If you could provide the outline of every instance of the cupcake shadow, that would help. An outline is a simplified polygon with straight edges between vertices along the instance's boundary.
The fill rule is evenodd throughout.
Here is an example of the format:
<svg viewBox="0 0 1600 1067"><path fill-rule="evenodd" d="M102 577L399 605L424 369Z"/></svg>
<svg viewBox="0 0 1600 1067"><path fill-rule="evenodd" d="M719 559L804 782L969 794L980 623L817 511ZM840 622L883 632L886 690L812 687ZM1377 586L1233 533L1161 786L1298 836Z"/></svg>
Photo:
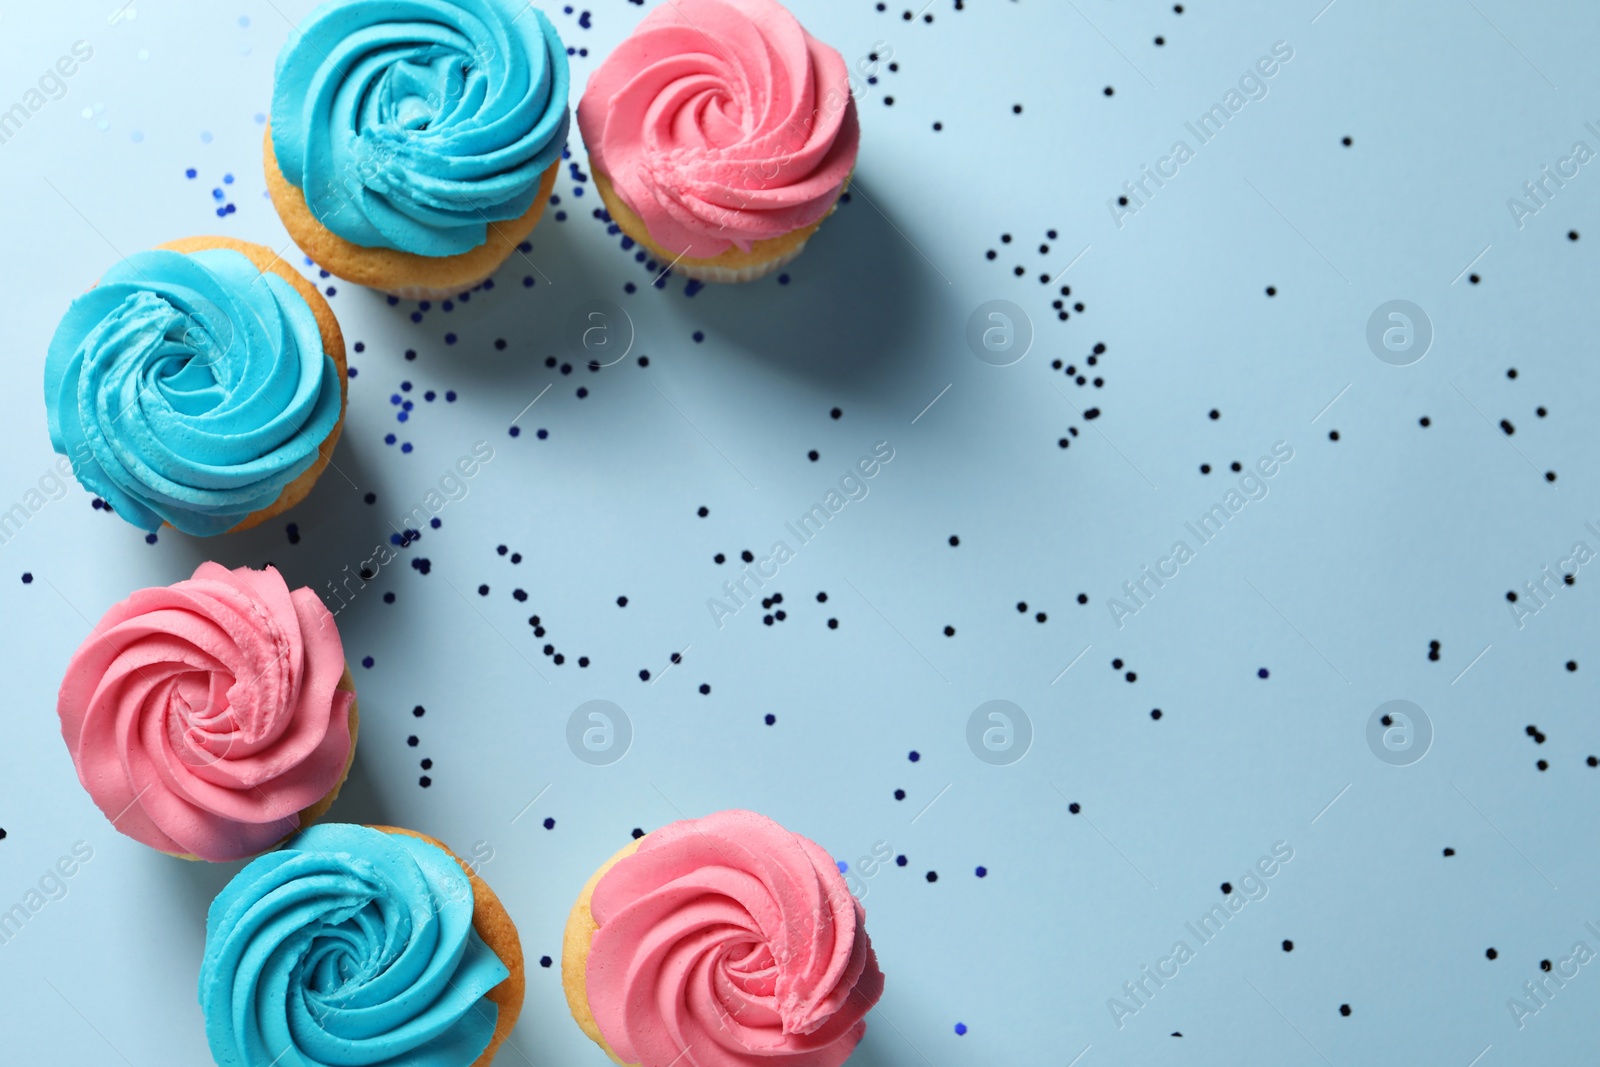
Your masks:
<svg viewBox="0 0 1600 1067"><path fill-rule="evenodd" d="M904 227L887 215L889 200L857 175L848 197L809 241L798 259L774 276L739 285L708 285L694 297L694 322L738 349L736 358L772 368L794 378L812 381L846 397L878 397L937 348L950 283L910 240Z"/></svg>
<svg viewBox="0 0 1600 1067"><path fill-rule="evenodd" d="M586 315L607 304L630 317L631 346L618 366L600 365L599 378L632 366L639 355L672 354L715 362L738 362L818 385L844 399L881 396L961 330L949 311L949 281L913 244L884 197L857 176L848 197L811 237L799 259L776 274L745 284L704 284L689 298L685 278L670 276L659 293L651 285L666 263L649 272L631 261L639 249L623 254L597 221L582 217L560 224L548 221L531 235L532 252L515 251L494 277L496 291L478 291L448 313L472 338L448 349L450 380L457 388L506 393L504 417L509 420L550 381L547 356L572 367L572 375L556 381L576 387L598 379L579 373L596 354L582 343L595 319ZM377 311L397 338L416 328L407 321L419 306L405 301ZM713 337L716 347L701 347L690 339L697 329ZM436 301L427 314L435 320L442 310ZM383 296L369 293L361 298L382 303ZM324 479L342 479L331 469ZM490 342L507 339L504 350ZM622 291L631 281L637 293Z"/></svg>
<svg viewBox="0 0 1600 1067"><path fill-rule="evenodd" d="M410 510L399 506L400 501L385 500L378 478L357 443L347 433L336 447L330 465L305 499L289 511L250 529L209 538L188 536L164 527L159 536L174 543L171 550L192 567L208 559L230 567L271 565L280 570L291 588L310 586L336 614L340 602L327 592L327 585L345 578L344 566L355 573L379 540L387 541L391 530L389 520ZM368 492L377 494L373 505L365 501Z"/></svg>

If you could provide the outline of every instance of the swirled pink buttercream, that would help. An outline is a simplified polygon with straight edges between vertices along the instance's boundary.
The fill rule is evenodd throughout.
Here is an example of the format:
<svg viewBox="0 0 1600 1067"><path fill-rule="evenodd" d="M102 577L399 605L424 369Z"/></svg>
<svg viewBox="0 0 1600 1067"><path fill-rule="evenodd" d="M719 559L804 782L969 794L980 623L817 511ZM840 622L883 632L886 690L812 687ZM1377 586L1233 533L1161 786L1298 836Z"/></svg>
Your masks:
<svg viewBox="0 0 1600 1067"><path fill-rule="evenodd" d="M839 1067L866 1032L864 1017L881 995L884 981L864 927L864 910L848 890L836 865L818 845L753 812L729 810L700 819L676 822L646 836L634 853L618 862L597 883L590 910L598 926L587 961L586 990L591 1011L604 1039L624 1062L649 1067L775 1067Z"/></svg>
<svg viewBox="0 0 1600 1067"><path fill-rule="evenodd" d="M593 165L610 179L618 195L643 220L653 240L672 253L707 259L735 246L748 251L753 241L781 236L821 220L834 205L855 163L860 129L844 60L836 50L815 40L777 0L677 0L654 9L592 75L578 109L578 122Z"/></svg>
<svg viewBox="0 0 1600 1067"><path fill-rule="evenodd" d="M330 612L308 587L291 592L275 568L234 570L207 561L188 579L167 587L144 588L111 608L72 657L57 699L62 732L83 786L120 832L156 849L214 860L234 860L262 851L299 828L299 812L326 796L342 780L350 752L349 711L354 694L338 688L346 666L342 646Z"/></svg>

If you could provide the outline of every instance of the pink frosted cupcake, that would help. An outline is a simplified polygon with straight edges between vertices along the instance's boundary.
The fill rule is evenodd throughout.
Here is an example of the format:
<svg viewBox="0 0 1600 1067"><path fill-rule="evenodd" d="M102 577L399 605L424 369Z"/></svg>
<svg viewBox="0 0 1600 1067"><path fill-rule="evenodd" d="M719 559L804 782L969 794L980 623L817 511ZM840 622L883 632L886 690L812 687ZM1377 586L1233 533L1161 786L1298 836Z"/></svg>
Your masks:
<svg viewBox="0 0 1600 1067"><path fill-rule="evenodd" d="M865 1016L881 996L884 981L864 925L864 910L847 888L837 866L820 846L755 813L734 810L669 825L623 847L588 881L570 914L564 938L562 978L570 1009L581 1028L619 1064L651 1067L840 1067L865 1035Z"/></svg>
<svg viewBox="0 0 1600 1067"><path fill-rule="evenodd" d="M309 587L291 591L275 568L233 570L207 561L189 579L167 587L144 588L110 609L72 658L57 699L62 732L82 785L119 831L155 849L185 858L221 861L245 858L269 849L328 811L351 767L358 723L354 687L331 614Z"/></svg>
<svg viewBox="0 0 1600 1067"><path fill-rule="evenodd" d="M777 0L677 0L654 9L591 76L577 112L596 187L616 225L678 272L700 281L753 281L795 258L836 203L855 167L860 129L844 60L838 51L814 39Z"/></svg>

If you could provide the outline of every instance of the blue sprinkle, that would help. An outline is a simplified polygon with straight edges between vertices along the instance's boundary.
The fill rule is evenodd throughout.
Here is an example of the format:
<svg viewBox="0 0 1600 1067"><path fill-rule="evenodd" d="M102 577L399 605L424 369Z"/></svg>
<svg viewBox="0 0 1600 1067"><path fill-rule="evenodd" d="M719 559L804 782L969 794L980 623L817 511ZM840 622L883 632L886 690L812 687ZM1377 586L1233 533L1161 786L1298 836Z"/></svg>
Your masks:
<svg viewBox="0 0 1600 1067"><path fill-rule="evenodd" d="M1263 667L1258 670L1258 678L1265 679L1269 677L1269 673L1268 669Z"/></svg>
<svg viewBox="0 0 1600 1067"><path fill-rule="evenodd" d="M512 425L509 430L509 435L514 438L520 436L520 428L514 425Z"/></svg>
<svg viewBox="0 0 1600 1067"><path fill-rule="evenodd" d="M402 402L402 397L397 393L391 395L390 401L393 406L399 406Z"/></svg>
<svg viewBox="0 0 1600 1067"><path fill-rule="evenodd" d="M436 399L436 393L432 390L428 390L423 394L426 401L431 402Z"/></svg>
<svg viewBox="0 0 1600 1067"><path fill-rule="evenodd" d="M537 431L536 435L538 439L543 440L548 438L548 430L542 428Z"/></svg>
<svg viewBox="0 0 1600 1067"><path fill-rule="evenodd" d="M225 206L225 214L232 214L236 212L237 208L235 204L230 203Z"/></svg>
<svg viewBox="0 0 1600 1067"><path fill-rule="evenodd" d="M225 217L227 213L224 207L218 207L214 213L219 217Z"/></svg>
<svg viewBox="0 0 1600 1067"><path fill-rule="evenodd" d="M423 319L423 314L419 311L413 311L410 316L412 323L421 323Z"/></svg>
<svg viewBox="0 0 1600 1067"><path fill-rule="evenodd" d="M403 423L409 420L409 413L405 411L397 412L397 421Z"/></svg>
<svg viewBox="0 0 1600 1067"><path fill-rule="evenodd" d="M403 546L403 540L400 534L396 533L390 535L390 542L397 546Z"/></svg>
<svg viewBox="0 0 1600 1067"><path fill-rule="evenodd" d="M982 866L978 866L975 870L976 877L983 878L988 874L986 867Z"/></svg>
<svg viewBox="0 0 1600 1067"><path fill-rule="evenodd" d="M409 380L403 380L400 384L400 388L402 392L408 392L412 390L413 386Z"/></svg>
<svg viewBox="0 0 1600 1067"><path fill-rule="evenodd" d="M624 250L629 250L633 248L636 242L631 236L624 235L621 239L621 245ZM620 227L616 227L617 232L620 232ZM608 227L609 231L613 227Z"/></svg>
<svg viewBox="0 0 1600 1067"><path fill-rule="evenodd" d="M230 173L224 174L223 180L224 184L232 184L234 181L234 176Z"/></svg>
<svg viewBox="0 0 1600 1067"><path fill-rule="evenodd" d="M954 1027L954 1032L959 1036L963 1036L969 1031L965 1023L957 1022Z"/></svg>
<svg viewBox="0 0 1600 1067"><path fill-rule="evenodd" d="M579 22L580 27L587 30L591 27L591 13L586 10L580 15Z"/></svg>
<svg viewBox="0 0 1600 1067"><path fill-rule="evenodd" d="M186 168L185 175L188 179L195 179L197 176L196 168Z"/></svg>
<svg viewBox="0 0 1600 1067"><path fill-rule="evenodd" d="M389 294L386 299L389 306L396 306L399 302L399 298Z"/></svg>
<svg viewBox="0 0 1600 1067"><path fill-rule="evenodd" d="M535 280L531 275L527 275L521 280L525 288L532 288L535 284Z"/></svg>
<svg viewBox="0 0 1600 1067"><path fill-rule="evenodd" d="M555 818L547 817L543 822L544 828L548 830L553 830L556 824Z"/></svg>
<svg viewBox="0 0 1600 1067"><path fill-rule="evenodd" d="M396 434L390 433L385 435L385 444L393 446L397 440Z"/></svg>
<svg viewBox="0 0 1600 1067"><path fill-rule="evenodd" d="M406 442L401 445L401 451L404 453L409 453L413 450L413 446L410 442Z"/></svg>
<svg viewBox="0 0 1600 1067"><path fill-rule="evenodd" d="M837 866L841 874L848 872L848 865L845 861L837 861Z"/></svg>
<svg viewBox="0 0 1600 1067"><path fill-rule="evenodd" d="M442 527L442 520L437 517L433 517L430 521L431 528L438 529Z"/></svg>
<svg viewBox="0 0 1600 1067"><path fill-rule="evenodd" d="M778 281L780 285L788 285L790 281L790 276L786 273L781 273L778 277Z"/></svg>
<svg viewBox="0 0 1600 1067"><path fill-rule="evenodd" d="M572 195L575 197L581 197L585 190L580 186L574 186L572 190Z"/></svg>
<svg viewBox="0 0 1600 1067"><path fill-rule="evenodd" d="M769 713L764 716L764 724L771 726L775 724L776 719L774 714Z"/></svg>
<svg viewBox="0 0 1600 1067"><path fill-rule="evenodd" d="M696 279L689 279L685 288L685 296L692 297L697 294L705 286L702 282Z"/></svg>
<svg viewBox="0 0 1600 1067"><path fill-rule="evenodd" d="M566 221L567 215L565 211L557 211L555 215L555 220L559 222Z"/></svg>
<svg viewBox="0 0 1600 1067"><path fill-rule="evenodd" d="M914 763L920 761L920 753L915 750L911 750L908 755L909 760Z"/></svg>
<svg viewBox="0 0 1600 1067"><path fill-rule="evenodd" d="M225 199L225 194L222 189L219 187L212 190L213 199L220 201Z"/></svg>
<svg viewBox="0 0 1600 1067"><path fill-rule="evenodd" d="M532 246L531 242L525 241L519 245L519 251L523 253L527 253L532 251Z"/></svg>
<svg viewBox="0 0 1600 1067"><path fill-rule="evenodd" d="M452 390L448 390L445 394L445 398L447 402L454 402L457 398L457 394Z"/></svg>
<svg viewBox="0 0 1600 1067"><path fill-rule="evenodd" d="M696 343L700 343L704 341L704 335L703 331L696 330L693 334L693 339Z"/></svg>
<svg viewBox="0 0 1600 1067"><path fill-rule="evenodd" d="M424 312L430 310L432 305L430 301L424 300L419 302L419 309Z"/></svg>
<svg viewBox="0 0 1600 1067"><path fill-rule="evenodd" d="M369 669L373 667L375 661L371 655L363 657L362 662L363 667Z"/></svg>
<svg viewBox="0 0 1600 1067"><path fill-rule="evenodd" d="M552 194L549 199L549 203L552 205L559 205L561 201L558 194Z"/></svg>
<svg viewBox="0 0 1600 1067"><path fill-rule="evenodd" d="M157 543L158 539L156 533L148 533L145 538L146 543L153 545Z"/></svg>
<svg viewBox="0 0 1600 1067"><path fill-rule="evenodd" d="M359 371L353 366L349 366L347 372L347 378L353 379L357 377Z"/></svg>
<svg viewBox="0 0 1600 1067"><path fill-rule="evenodd" d="M635 293L637 290L636 284L630 281L625 284L624 288L626 293Z"/></svg>
<svg viewBox="0 0 1600 1067"><path fill-rule="evenodd" d="M413 410L414 406L414 402L410 400L406 400L402 405L402 410L406 412Z"/></svg>
<svg viewBox="0 0 1600 1067"><path fill-rule="evenodd" d="M577 397L580 399L584 398L588 395L588 391L586 387L580 387L576 392Z"/></svg>
<svg viewBox="0 0 1600 1067"><path fill-rule="evenodd" d="M444 299L441 304L441 309L446 312L451 312L454 308L454 302L448 299Z"/></svg>
<svg viewBox="0 0 1600 1067"><path fill-rule="evenodd" d="M566 51L569 56L576 55L576 49L571 46L567 46Z"/></svg>
<svg viewBox="0 0 1600 1067"><path fill-rule="evenodd" d="M364 352L365 348L364 342L356 341L353 346L353 350L357 353L361 353Z"/></svg>
<svg viewBox="0 0 1600 1067"><path fill-rule="evenodd" d="M33 575L29 572L24 572L21 576L22 584L31 584L33 580Z"/></svg>
<svg viewBox="0 0 1600 1067"><path fill-rule="evenodd" d="M452 345L456 343L457 339L457 335L452 332L445 334L444 339L446 343Z"/></svg>
<svg viewBox="0 0 1600 1067"><path fill-rule="evenodd" d="M319 277L325 279L331 276L329 271L319 268Z"/></svg>
<svg viewBox="0 0 1600 1067"><path fill-rule="evenodd" d="M395 594L392 592L385 592L383 596L384 602L391 604L395 602Z"/></svg>
<svg viewBox="0 0 1600 1067"><path fill-rule="evenodd" d="M902 854L896 857L896 865L900 867L904 867L907 865L908 861L907 857Z"/></svg>

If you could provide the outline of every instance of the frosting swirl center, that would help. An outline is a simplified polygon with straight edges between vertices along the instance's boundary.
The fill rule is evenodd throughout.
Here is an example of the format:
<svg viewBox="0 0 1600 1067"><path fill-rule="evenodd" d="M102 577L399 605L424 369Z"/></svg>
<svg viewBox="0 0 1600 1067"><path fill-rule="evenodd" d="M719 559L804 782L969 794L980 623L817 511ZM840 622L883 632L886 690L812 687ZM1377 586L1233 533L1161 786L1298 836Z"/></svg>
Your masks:
<svg viewBox="0 0 1600 1067"><path fill-rule="evenodd" d="M565 49L547 18L534 7L503 0L332 0L313 12L278 57L272 105L273 149L285 177L301 190L314 217L329 230L352 243L434 257L460 254L484 244L490 223L522 216L532 206L543 173L559 157L567 136L569 74Z"/></svg>
<svg viewBox="0 0 1600 1067"><path fill-rule="evenodd" d="M680 1062L687 1067L754 1067L780 1060L795 1067L839 1067L865 1032L864 1016L881 995L883 979L864 927L864 913L822 848L758 814L731 811L670 825L646 836L633 854L622 859L596 882L590 910L597 927L586 964L589 1008L605 1040L623 1061L654 1067Z"/></svg>
<svg viewBox="0 0 1600 1067"><path fill-rule="evenodd" d="M433 844L412 837L349 824L326 824L311 828L277 852L256 859L233 879L211 905L198 991L212 1054L223 1067L298 1067L473 1063L489 1046L499 1007L483 996L511 974L472 926L474 895L470 881L455 860Z"/></svg>
<svg viewBox="0 0 1600 1067"><path fill-rule="evenodd" d="M153 532L165 521L188 534L210 535L228 530L249 514L273 503L288 484L311 466L342 413L343 399L336 362L324 349L320 328L306 300L283 278L259 271L245 256L232 250L214 249L188 254L169 251L141 252L110 269L97 287L74 300L53 336L44 367L47 416L53 448L72 457L75 476L132 523Z"/></svg>
<svg viewBox="0 0 1600 1067"><path fill-rule="evenodd" d="M644 221L653 239L672 253L705 258L809 226L830 212L855 163L860 131L844 62L837 51L814 39L777 0L676 0L652 11L592 76L578 107L578 122L594 165L609 178L621 199Z"/></svg>
<svg viewBox="0 0 1600 1067"><path fill-rule="evenodd" d="M73 657L57 699L62 731L82 783L119 830L157 849L215 860L235 859L258 852L298 829L299 813L330 793L345 773L352 744L348 717L354 694L338 687L346 665L331 615L309 588L291 592L275 569L230 571L208 561L183 583L139 591L111 609Z"/></svg>

